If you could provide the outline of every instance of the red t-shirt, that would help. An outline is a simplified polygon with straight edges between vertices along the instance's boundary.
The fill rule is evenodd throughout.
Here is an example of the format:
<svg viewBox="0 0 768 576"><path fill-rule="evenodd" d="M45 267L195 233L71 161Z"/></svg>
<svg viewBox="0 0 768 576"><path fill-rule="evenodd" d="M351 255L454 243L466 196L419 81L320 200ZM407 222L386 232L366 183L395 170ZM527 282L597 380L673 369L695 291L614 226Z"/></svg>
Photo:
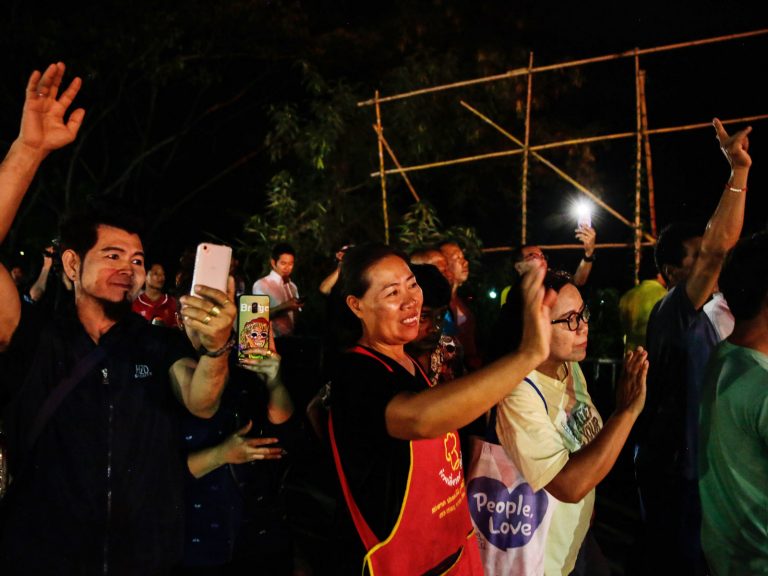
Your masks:
<svg viewBox="0 0 768 576"><path fill-rule="evenodd" d="M177 308L176 299L164 293L157 301L152 301L145 293L141 293L132 303L132 310L139 314L151 323L158 323L170 327L177 327L176 316Z"/></svg>

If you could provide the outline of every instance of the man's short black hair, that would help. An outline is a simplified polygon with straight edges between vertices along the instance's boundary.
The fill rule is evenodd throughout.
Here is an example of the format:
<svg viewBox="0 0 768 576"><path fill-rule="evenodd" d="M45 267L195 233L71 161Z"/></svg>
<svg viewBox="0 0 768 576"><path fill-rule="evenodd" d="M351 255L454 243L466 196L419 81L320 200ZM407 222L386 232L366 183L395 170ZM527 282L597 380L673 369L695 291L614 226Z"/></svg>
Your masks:
<svg viewBox="0 0 768 576"><path fill-rule="evenodd" d="M768 232L762 232L741 240L729 254L721 272L719 280L719 286L724 295L730 309L737 321L749 320L754 318L765 304L768 291Z"/></svg>
<svg viewBox="0 0 768 576"><path fill-rule="evenodd" d="M665 281L669 284L669 280L664 271L665 265L671 265L677 267L681 266L685 255L684 241L699 237L703 234L701 227L693 223L687 222L676 222L667 225L662 230L659 235L654 252L654 257L657 269L662 275Z"/></svg>
<svg viewBox="0 0 768 576"><path fill-rule="evenodd" d="M427 264L409 264L410 267L415 276L417 282L422 289L423 297L423 305L434 309L449 305L451 296L451 288L448 282L435 265Z"/></svg>
<svg viewBox="0 0 768 576"><path fill-rule="evenodd" d="M67 213L60 222L60 237L61 252L72 249L82 260L91 248L96 244L98 237L98 226L103 225L120 229L130 233L135 234L142 238L144 230L141 221L129 207L97 200L89 203L83 208Z"/></svg>
<svg viewBox="0 0 768 576"><path fill-rule="evenodd" d="M288 254L295 257L295 250L290 244L286 243L277 243L273 248L271 253L271 257L276 263L283 254Z"/></svg>

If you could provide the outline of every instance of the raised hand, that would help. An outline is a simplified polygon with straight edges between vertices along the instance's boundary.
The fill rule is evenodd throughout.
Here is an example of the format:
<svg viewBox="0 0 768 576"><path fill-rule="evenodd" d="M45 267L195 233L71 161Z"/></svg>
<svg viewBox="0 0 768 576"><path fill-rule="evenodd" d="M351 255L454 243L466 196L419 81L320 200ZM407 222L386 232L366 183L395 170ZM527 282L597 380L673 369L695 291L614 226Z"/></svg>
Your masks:
<svg viewBox="0 0 768 576"><path fill-rule="evenodd" d="M715 118L713 121L713 125L716 131L716 136L719 142L721 148L732 169L739 168L750 168L752 161L748 153L749 144L748 135L752 130L751 126L746 127L730 136L719 119Z"/></svg>
<svg viewBox="0 0 768 576"><path fill-rule="evenodd" d="M556 293L552 291L547 291L543 285L543 280L547 269L546 262L542 260L532 260L526 262L522 274L521 289L523 304L523 333L520 348L525 353L543 361L549 356L551 330L552 330L550 310L556 298Z"/></svg>
<svg viewBox="0 0 768 576"><path fill-rule="evenodd" d="M616 403L617 411L628 410L637 417L644 407L646 396L646 378L649 364L647 358L647 353L641 346L634 351L629 351L625 357L622 374L618 384Z"/></svg>
<svg viewBox="0 0 768 576"><path fill-rule="evenodd" d="M228 283L228 295L216 289L204 286L195 286L195 296L187 295L181 297L183 323L190 341L197 348L201 345L210 353L221 349L226 345L231 336L237 309L233 303L234 297L234 281L230 275Z"/></svg>
<svg viewBox="0 0 768 576"><path fill-rule="evenodd" d="M27 86L18 143L44 156L51 151L62 147L72 142L77 135L85 114L84 109L78 108L71 113L66 121L64 117L78 92L82 83L80 78L75 78L64 91L60 93L61 84L66 66L60 62L51 65L42 73L36 70L31 74Z"/></svg>
<svg viewBox="0 0 768 576"><path fill-rule="evenodd" d="M585 256L590 257L594 252L596 241L596 232L594 228L590 226L581 226L575 230L575 237L583 244Z"/></svg>

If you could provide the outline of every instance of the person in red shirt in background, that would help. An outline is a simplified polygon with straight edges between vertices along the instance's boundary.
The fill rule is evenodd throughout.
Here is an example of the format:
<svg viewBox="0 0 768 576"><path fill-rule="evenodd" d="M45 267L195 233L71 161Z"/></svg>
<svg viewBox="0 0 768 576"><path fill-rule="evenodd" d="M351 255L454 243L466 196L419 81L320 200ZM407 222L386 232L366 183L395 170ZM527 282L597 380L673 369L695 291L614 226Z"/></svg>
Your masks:
<svg viewBox="0 0 768 576"><path fill-rule="evenodd" d="M172 327L177 327L176 319L177 305L175 298L163 292L165 281L165 272L163 266L155 261L148 269L144 289L132 303L132 310L139 314L151 323Z"/></svg>

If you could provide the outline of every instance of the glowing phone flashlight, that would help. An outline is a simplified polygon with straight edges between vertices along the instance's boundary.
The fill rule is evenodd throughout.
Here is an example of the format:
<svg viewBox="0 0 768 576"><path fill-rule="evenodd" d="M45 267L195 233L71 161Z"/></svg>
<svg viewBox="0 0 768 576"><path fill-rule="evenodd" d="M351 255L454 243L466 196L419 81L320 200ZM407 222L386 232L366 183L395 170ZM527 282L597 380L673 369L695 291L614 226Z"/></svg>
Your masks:
<svg viewBox="0 0 768 576"><path fill-rule="evenodd" d="M580 200L574 205L574 211L577 218L577 225L579 228L586 227L591 227L591 220L592 206L588 201Z"/></svg>

